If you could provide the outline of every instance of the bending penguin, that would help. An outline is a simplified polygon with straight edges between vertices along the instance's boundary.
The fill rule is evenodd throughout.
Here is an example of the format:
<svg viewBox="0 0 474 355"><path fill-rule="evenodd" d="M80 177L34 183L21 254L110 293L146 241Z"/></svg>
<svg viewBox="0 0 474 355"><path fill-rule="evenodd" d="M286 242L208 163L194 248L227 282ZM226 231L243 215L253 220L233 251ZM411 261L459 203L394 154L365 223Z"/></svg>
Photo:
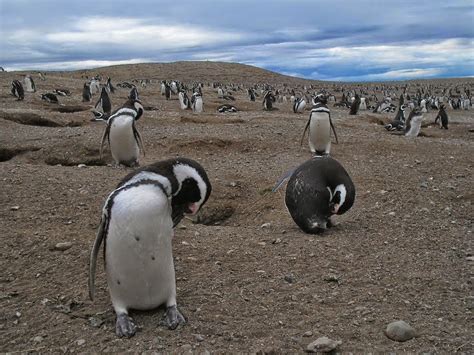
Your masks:
<svg viewBox="0 0 474 355"><path fill-rule="evenodd" d="M11 84L12 85L11 90L11 94L16 97L17 97L17 101L25 100L24 99L24 89L20 81L18 80L13 80Z"/></svg>
<svg viewBox="0 0 474 355"><path fill-rule="evenodd" d="M102 137L100 147L100 159L102 159L104 142L107 138L108 140L112 156L117 166L121 164L127 166L131 167L139 165L138 160L140 148L145 156L143 143L140 135L136 127L136 122L142 115L144 110L140 101L129 99L124 105L113 113L107 120L107 126Z"/></svg>
<svg viewBox="0 0 474 355"><path fill-rule="evenodd" d="M172 251L173 228L178 224L185 214L195 215L209 198L212 188L206 173L202 166L190 159L178 158L158 162L136 170L125 177L107 199L103 207L101 219L96 238L90 255L89 278L89 297L94 300L96 263L100 245L104 243L104 262L111 301L116 314L116 336L131 338L136 332L137 326L129 315L129 309L144 310L154 309L162 305L166 305L165 322L169 329L174 329L187 321L177 308L175 273Z"/></svg>
<svg viewBox="0 0 474 355"><path fill-rule="evenodd" d="M298 167L291 176L286 189L285 200L285 204L291 216L295 222L305 233L314 234L318 234L322 232L333 225L330 219L333 214L341 215L348 211L353 205L355 198L355 187L348 173L339 162L328 156L315 156Z"/></svg>
<svg viewBox="0 0 474 355"><path fill-rule="evenodd" d="M327 106L327 97L322 94L318 94L313 100L314 105L312 109L307 123L303 132L301 143L302 144L306 132L309 128L308 140L311 153L317 155L327 155L330 153L331 141L331 128L333 131L336 139L336 143L338 143L337 135L330 116L330 112Z"/></svg>

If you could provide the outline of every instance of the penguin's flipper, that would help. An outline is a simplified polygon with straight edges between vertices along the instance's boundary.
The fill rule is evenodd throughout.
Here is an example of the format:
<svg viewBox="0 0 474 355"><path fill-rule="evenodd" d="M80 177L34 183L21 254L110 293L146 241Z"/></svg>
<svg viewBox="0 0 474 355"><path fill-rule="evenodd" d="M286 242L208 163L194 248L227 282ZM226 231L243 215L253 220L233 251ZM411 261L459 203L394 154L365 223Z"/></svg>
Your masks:
<svg viewBox="0 0 474 355"><path fill-rule="evenodd" d="M135 121L134 120L132 127L134 136L136 141L140 148L143 152L143 156L145 157L145 150L143 142L140 134L135 125Z"/></svg>
<svg viewBox="0 0 474 355"><path fill-rule="evenodd" d="M311 120L311 113L309 117L309 118L305 127L303 133L300 144L301 147L303 145L303 141L306 134L307 129L308 130Z"/></svg>
<svg viewBox="0 0 474 355"><path fill-rule="evenodd" d="M296 169L297 168L293 168L289 170L279 179L279 180L274 187L273 186L272 192L276 192L284 183L287 180L291 177Z"/></svg>
<svg viewBox="0 0 474 355"><path fill-rule="evenodd" d="M107 138L109 137L110 132L110 128L111 124L108 122L107 126L102 137L100 145L100 159L102 159L103 153L103 146L106 139Z"/></svg>
<svg viewBox="0 0 474 355"><path fill-rule="evenodd" d="M93 247L90 257L89 274L88 287L89 285L89 296L92 301L94 299L95 285L95 278L97 258L98 253L105 236L106 230L105 226L107 221L108 216L107 218L104 214L102 217Z"/></svg>
<svg viewBox="0 0 474 355"><path fill-rule="evenodd" d="M338 144L338 139L334 124L333 123L331 118L329 114L329 120L331 128L334 134L336 140L336 144Z"/></svg>

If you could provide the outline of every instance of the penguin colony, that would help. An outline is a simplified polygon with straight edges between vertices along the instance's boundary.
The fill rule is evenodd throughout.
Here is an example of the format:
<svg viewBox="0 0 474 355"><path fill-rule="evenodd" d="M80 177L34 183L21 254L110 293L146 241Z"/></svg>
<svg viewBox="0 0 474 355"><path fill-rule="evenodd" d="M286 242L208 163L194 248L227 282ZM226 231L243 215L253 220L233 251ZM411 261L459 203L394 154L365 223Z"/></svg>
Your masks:
<svg viewBox="0 0 474 355"><path fill-rule="evenodd" d="M95 272L99 249L103 245L107 281L112 304L116 314L116 334L120 337L131 337L137 332L137 326L129 314L130 309L149 310L164 304L166 308L165 323L170 330L186 322L178 308L172 245L173 229L185 215L195 215L209 199L212 188L204 167L192 159L178 158L157 162L137 169L126 176L109 195L103 206L100 224L90 256L89 295L92 300L95 292ZM306 92L297 99L294 89L277 89L267 85L256 85L246 89L249 101L262 97L263 110L272 111L275 103L292 102L293 113L303 114L306 110L308 100L312 105L302 138L308 131L308 144L311 158L285 174L275 187L275 191L287 180L284 202L293 220L304 233L317 234L322 233L334 225L333 216L345 213L351 209L355 201L356 189L349 174L341 164L331 156L331 131L337 144L337 136L327 102L332 102L334 106L349 109L348 115L357 115L359 111L370 109L375 113L393 113L397 108L392 102L393 93L387 87L382 99L364 89L359 93L343 89L341 101L337 102L336 96L328 91L310 92L311 88L304 88ZM83 84L82 102L90 102L95 94L101 93L92 112L96 120L106 122L100 145L100 158L107 140L115 164L130 167L138 167L140 151L145 155L143 141L136 125L144 112L136 85L128 82L118 83L117 87L130 90L127 101L113 111L110 95L116 91L109 77L102 87L98 76ZM437 96L418 90L414 98L407 97L406 89L400 98L396 116L385 128L389 131L401 131L407 137L419 136L424 113L431 109L439 110L435 120L444 129L448 129L448 118L446 104L452 109L471 109L470 92L456 96L452 94ZM198 113L203 112L202 83L195 83L191 88L178 81L161 81L160 92L168 100L177 94L180 108ZM26 75L22 83L19 79L12 82L11 94L22 101L27 93L36 92L36 87L31 76ZM230 92L244 88L214 83L218 99L235 100ZM52 93L41 94L41 99L50 103L58 103L57 96L71 96L69 89L59 88ZM237 107L224 103L217 108L218 112L238 112ZM143 88L150 82L140 80ZM191 90L191 100L186 93Z"/></svg>

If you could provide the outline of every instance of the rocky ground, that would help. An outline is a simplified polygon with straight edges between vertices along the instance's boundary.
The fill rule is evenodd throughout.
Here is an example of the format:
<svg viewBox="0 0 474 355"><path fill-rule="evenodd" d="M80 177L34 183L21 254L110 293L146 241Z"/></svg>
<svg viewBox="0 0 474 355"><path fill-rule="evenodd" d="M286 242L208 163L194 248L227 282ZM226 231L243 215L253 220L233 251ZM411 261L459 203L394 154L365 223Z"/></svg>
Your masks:
<svg viewBox="0 0 474 355"><path fill-rule="evenodd" d="M159 93L158 81L138 90L146 111L138 123L147 151L140 165L175 156L192 157L205 167L213 185L213 194L196 220L185 219L176 230L174 242L178 303L189 322L173 332L159 325L164 310L131 313L141 329L132 339L118 339L114 333L114 318L101 261L98 267L96 301L87 299L88 260L105 198L131 169L113 167L108 149L104 160L99 159L99 143L105 124L91 121L91 105L80 102L84 75L111 75L114 84L135 78L202 80L210 74L229 82L252 83L261 81L299 83L295 80L246 67L215 67L193 63L172 66L123 66L87 72L47 73L45 82L34 76L39 91L18 102L9 93L10 81L24 77L19 73L0 73L0 193L1 205L0 352L117 352L121 351L304 352L308 344L323 336L342 342L337 348L344 352L393 352L470 353L474 352L472 308L473 242L473 111L448 111L451 125L447 131L432 125L437 111L427 112L421 138L411 139L387 133L381 124L395 114L374 114L366 110L350 117L347 109L330 107L340 140L331 153L349 172L358 191L353 209L337 219L338 226L321 235L306 235L294 224L283 203L284 188L273 194L270 189L282 174L310 157L306 142L300 147L300 138L309 113L293 114L290 103L276 105L278 110L264 112L260 101L250 102L243 91L235 92L238 114L216 114L216 107L224 102L211 87L204 86L204 114L181 111L176 97L167 102ZM383 333L388 324L402 319L415 329L417 337L405 342L392 341ZM60 98L61 106L41 102L39 94L60 87L71 89L72 97ZM121 89L110 96L115 109L125 101L129 90ZM435 85L450 85L457 81L438 81ZM68 243L56 250L57 243Z"/></svg>

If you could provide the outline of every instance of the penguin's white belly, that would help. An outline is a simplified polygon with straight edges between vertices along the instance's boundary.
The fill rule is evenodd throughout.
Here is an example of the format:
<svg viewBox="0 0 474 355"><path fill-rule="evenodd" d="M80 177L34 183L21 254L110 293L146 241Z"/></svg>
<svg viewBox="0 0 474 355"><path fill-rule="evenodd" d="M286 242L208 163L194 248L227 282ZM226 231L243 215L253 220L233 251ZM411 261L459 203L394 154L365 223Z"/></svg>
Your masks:
<svg viewBox="0 0 474 355"><path fill-rule="evenodd" d="M203 110L203 104L202 99L196 99L195 104L195 112L202 112Z"/></svg>
<svg viewBox="0 0 474 355"><path fill-rule="evenodd" d="M115 118L110 129L110 145L112 156L116 162L137 160L139 155L139 148L133 133L133 127L132 129L133 119L131 116L122 116Z"/></svg>
<svg viewBox="0 0 474 355"><path fill-rule="evenodd" d="M405 135L405 136L410 137L417 137L419 134L421 129L421 125L423 118L419 118L417 119L413 119L410 124L410 129Z"/></svg>
<svg viewBox="0 0 474 355"><path fill-rule="evenodd" d="M331 141L330 136L330 124L328 115L325 113L321 114L317 113L313 113L311 117L310 125L309 130L309 144L312 151L324 152L329 154Z"/></svg>
<svg viewBox="0 0 474 355"><path fill-rule="evenodd" d="M297 107L297 110L295 111L299 112L303 112L303 109L304 111L306 105L306 101L303 101L299 103Z"/></svg>
<svg viewBox="0 0 474 355"><path fill-rule="evenodd" d="M143 185L120 192L115 198L111 212L106 244L106 267L107 279L113 304L116 309L150 309L155 308L175 297L175 275L172 254L172 248L173 224L171 218L171 207L168 199L159 187L151 185Z"/></svg>

